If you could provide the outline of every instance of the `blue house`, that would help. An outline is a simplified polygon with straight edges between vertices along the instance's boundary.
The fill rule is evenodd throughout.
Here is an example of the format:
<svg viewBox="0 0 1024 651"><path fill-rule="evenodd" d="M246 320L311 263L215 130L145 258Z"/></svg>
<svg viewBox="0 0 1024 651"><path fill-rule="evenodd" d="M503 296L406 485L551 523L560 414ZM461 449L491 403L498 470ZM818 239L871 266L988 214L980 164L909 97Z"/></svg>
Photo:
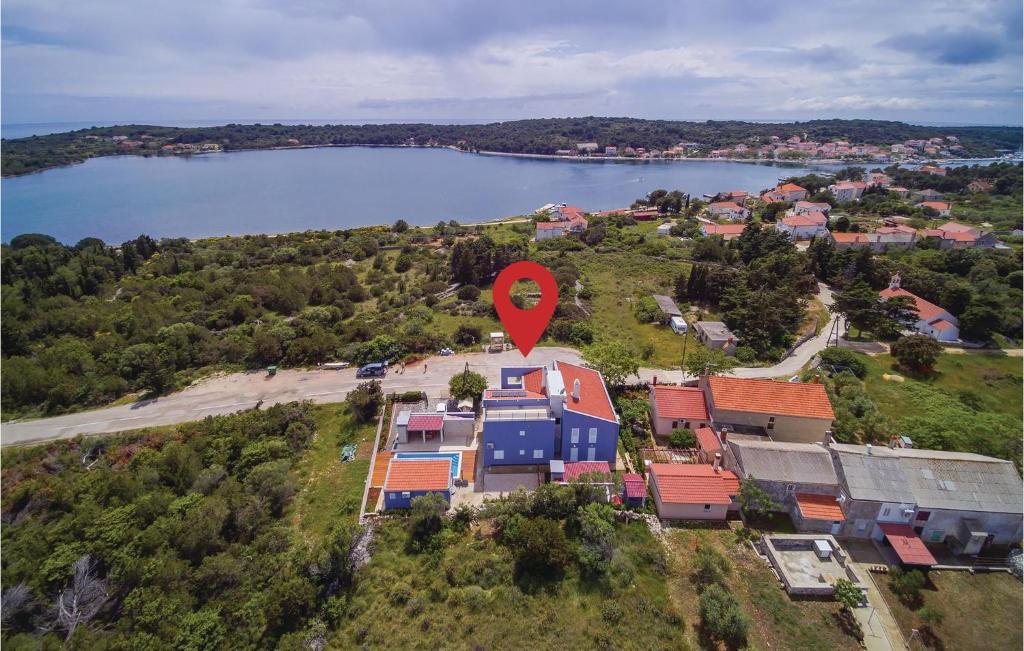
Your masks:
<svg viewBox="0 0 1024 651"><path fill-rule="evenodd" d="M596 371L563 362L554 362L551 368L540 366L502 368L500 388L486 389L483 398L483 450L485 467L504 465L549 465L550 460L581 461L605 461L614 466L617 449L619 422L602 378Z"/></svg>
<svg viewBox="0 0 1024 651"><path fill-rule="evenodd" d="M433 493L441 494L450 505L452 490L452 462L445 459L407 459L391 458L383 489L385 509L409 509L413 498Z"/></svg>

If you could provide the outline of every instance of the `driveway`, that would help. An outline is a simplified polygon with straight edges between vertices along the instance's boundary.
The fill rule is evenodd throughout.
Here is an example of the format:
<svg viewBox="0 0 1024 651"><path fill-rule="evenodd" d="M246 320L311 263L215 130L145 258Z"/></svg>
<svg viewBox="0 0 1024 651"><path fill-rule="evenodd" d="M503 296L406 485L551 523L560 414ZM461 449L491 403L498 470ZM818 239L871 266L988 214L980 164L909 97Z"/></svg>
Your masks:
<svg viewBox="0 0 1024 651"><path fill-rule="evenodd" d="M215 376L200 381L180 392L150 400L61 416L19 422L13 421L0 425L0 440L3 446L72 437L82 434L98 434L194 421L209 416L227 414L254 407L258 404L269 405L292 401L309 400L319 404L339 402L362 381L355 378L355 369L339 370L281 370L272 379L262 371ZM449 378L469 365L470 369L485 376L490 383L497 384L500 379L500 368L505 366L550 365L555 359L578 364L582 362L579 350L562 347L537 347L525 358L516 350L493 353L467 353L445 357L431 357L424 362L408 366L402 374L394 367L382 381L383 390L388 393L421 390L433 398L446 393ZM770 367L733 369L732 375L744 378L774 378L794 375L814 356L825 348L829 331L836 317L834 315L821 333L803 344L779 364ZM664 382L680 382L693 376L685 376L680 369L655 369L641 368L638 376L648 383L655 377ZM833 303L831 290L820 283L818 297L827 307Z"/></svg>

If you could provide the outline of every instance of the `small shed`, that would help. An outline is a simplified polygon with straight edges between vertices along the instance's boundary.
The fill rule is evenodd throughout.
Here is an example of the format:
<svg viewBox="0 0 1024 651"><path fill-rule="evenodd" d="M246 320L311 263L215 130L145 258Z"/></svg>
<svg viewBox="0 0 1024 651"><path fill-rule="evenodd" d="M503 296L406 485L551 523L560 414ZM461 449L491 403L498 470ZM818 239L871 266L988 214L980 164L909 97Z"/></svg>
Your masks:
<svg viewBox="0 0 1024 651"><path fill-rule="evenodd" d="M646 485L642 475L633 473L622 475L623 485L623 492L622 496L625 503L629 505L643 507L645 504L647 493Z"/></svg>
<svg viewBox="0 0 1024 651"><path fill-rule="evenodd" d="M444 434L443 430L444 418L443 414L429 413L412 413L409 418L406 427L407 433L407 437L417 436L421 437L424 443L429 439L439 437L442 442L444 441Z"/></svg>
<svg viewBox="0 0 1024 651"><path fill-rule="evenodd" d="M667 320L673 317L681 317L682 313L672 298L662 295L653 294L652 296L665 316Z"/></svg>
<svg viewBox="0 0 1024 651"><path fill-rule="evenodd" d="M670 221L665 223L661 224L657 227L657 234L660 236L670 236L673 224Z"/></svg>
<svg viewBox="0 0 1024 651"><path fill-rule="evenodd" d="M398 413L395 419L396 436L398 443L408 443L408 432L407 427L411 414L411 410L403 410Z"/></svg>

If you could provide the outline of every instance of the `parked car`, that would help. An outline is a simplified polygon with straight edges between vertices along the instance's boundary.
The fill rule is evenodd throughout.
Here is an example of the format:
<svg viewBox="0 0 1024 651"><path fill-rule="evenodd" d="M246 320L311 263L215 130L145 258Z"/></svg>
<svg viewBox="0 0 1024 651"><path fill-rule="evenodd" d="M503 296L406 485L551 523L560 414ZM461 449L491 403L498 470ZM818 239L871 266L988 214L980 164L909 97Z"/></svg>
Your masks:
<svg viewBox="0 0 1024 651"><path fill-rule="evenodd" d="M382 362L377 362L364 365L357 370L356 375L357 378L377 377L384 377L387 372L387 365Z"/></svg>

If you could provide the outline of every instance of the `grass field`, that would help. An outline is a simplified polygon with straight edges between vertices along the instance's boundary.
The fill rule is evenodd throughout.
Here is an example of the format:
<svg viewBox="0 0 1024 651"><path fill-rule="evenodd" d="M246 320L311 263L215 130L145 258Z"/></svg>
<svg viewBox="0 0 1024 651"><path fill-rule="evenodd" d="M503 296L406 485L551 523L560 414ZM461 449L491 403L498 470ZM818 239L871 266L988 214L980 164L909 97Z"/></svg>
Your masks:
<svg viewBox="0 0 1024 651"><path fill-rule="evenodd" d="M565 576L524 591L513 578L513 561L508 551L484 533L453 533L438 550L417 554L406 552L406 531L402 521L388 521L378 530L372 561L362 569L340 630L331 642L335 648L474 649L691 649L680 632L681 623L670 605L667 586L650 550L659 546L643 524L616 525L616 547L635 569L631 582L617 579L584 580L571 567Z"/></svg>
<svg viewBox="0 0 1024 651"><path fill-rule="evenodd" d="M631 343L638 348L649 342L654 346L654 354L643 364L656 367L677 367L681 361L683 338L677 335L667 325L640 324L633 313L633 306L638 297L655 293L672 296L674 292L674 281L678 274L689 269L689 264L661 260L632 253L596 253L588 251L570 254L580 271L583 283L593 291L593 297L590 302L595 333L599 337L614 337ZM688 345L689 349L700 345L691 339ZM679 305L684 311L686 305Z"/></svg>
<svg viewBox="0 0 1024 651"><path fill-rule="evenodd" d="M369 467L369 460L372 453L376 422L362 425L355 424L342 405L321 405L315 408L316 430L315 439L295 468L299 489L290 509L290 517L297 534L307 540L322 537L340 520L354 521L357 516ZM340 448L347 443L358 444L356 459L347 463L340 463Z"/></svg>
<svg viewBox="0 0 1024 651"><path fill-rule="evenodd" d="M742 609L752 619L747 646L752 649L782 649L805 650L860 649L858 642L842 631L836 619L841 607L836 602L829 600L791 600L766 564L747 545L738 543L736 535L731 528L670 528L667 539L673 549L669 585L671 595L685 622L685 636L694 647L700 646L700 641L697 588L691 578L693 557L698 543L709 544L719 549L731 562L732 570L727 580L728 589L738 600Z"/></svg>
<svg viewBox="0 0 1024 651"><path fill-rule="evenodd" d="M914 378L899 370L894 368L894 359L888 355L865 357L869 367L865 383L867 391L883 414L891 418L913 417L919 414L913 401L907 399L909 385L920 384L949 393L954 399L962 399L966 396L984 410L1021 417L1022 408L1022 380L1024 376L1022 358L995 354L977 353L943 354L939 357L934 374L926 378ZM897 373L905 377L904 383L884 381L881 376L885 373Z"/></svg>
<svg viewBox="0 0 1024 651"><path fill-rule="evenodd" d="M1005 573L977 574L949 571L933 571L929 573L930 585L921 591L924 605L937 609L943 614L943 622L932 626L939 643L931 645L933 649L984 649L1016 651L1024 646L1022 631L1021 614L1023 607L1021 581ZM923 621L888 589L888 577L881 579L881 592L904 634L908 636L913 628L921 629ZM921 648L915 643L914 648Z"/></svg>

